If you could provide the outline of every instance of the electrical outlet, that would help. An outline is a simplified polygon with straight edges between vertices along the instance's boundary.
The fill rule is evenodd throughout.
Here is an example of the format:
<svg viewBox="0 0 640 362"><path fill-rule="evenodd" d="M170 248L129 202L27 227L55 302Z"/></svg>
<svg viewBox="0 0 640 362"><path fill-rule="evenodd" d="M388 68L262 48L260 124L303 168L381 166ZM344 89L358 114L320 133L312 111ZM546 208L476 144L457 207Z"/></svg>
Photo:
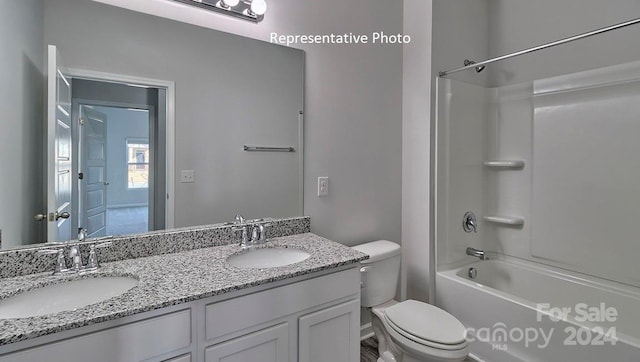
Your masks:
<svg viewBox="0 0 640 362"><path fill-rule="evenodd" d="M181 183L194 183L195 181L195 171L193 170L182 170L181 173Z"/></svg>
<svg viewBox="0 0 640 362"><path fill-rule="evenodd" d="M327 177L318 177L318 197L324 196L328 196L329 194L329 178Z"/></svg>

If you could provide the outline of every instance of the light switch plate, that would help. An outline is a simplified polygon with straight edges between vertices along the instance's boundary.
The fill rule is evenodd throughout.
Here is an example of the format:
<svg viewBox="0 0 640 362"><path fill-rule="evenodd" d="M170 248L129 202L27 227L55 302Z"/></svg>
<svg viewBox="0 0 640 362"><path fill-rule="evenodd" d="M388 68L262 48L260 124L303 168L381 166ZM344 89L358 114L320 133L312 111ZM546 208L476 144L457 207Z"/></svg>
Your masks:
<svg viewBox="0 0 640 362"><path fill-rule="evenodd" d="M181 183L194 183L195 181L195 171L193 170L182 170L181 173Z"/></svg>
<svg viewBox="0 0 640 362"><path fill-rule="evenodd" d="M318 177L318 197L327 196L329 195L329 178L327 177Z"/></svg>

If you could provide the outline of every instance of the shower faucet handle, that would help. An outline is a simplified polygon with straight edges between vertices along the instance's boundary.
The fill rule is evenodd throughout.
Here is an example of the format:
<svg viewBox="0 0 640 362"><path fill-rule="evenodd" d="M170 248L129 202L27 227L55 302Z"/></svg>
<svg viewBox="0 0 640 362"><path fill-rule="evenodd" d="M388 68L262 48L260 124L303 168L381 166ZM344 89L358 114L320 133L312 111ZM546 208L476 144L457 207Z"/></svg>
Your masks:
<svg viewBox="0 0 640 362"><path fill-rule="evenodd" d="M462 225L463 229L466 233L470 233L472 232L477 233L477 227L478 229L477 221L476 217L473 212L469 211L467 211L464 215Z"/></svg>

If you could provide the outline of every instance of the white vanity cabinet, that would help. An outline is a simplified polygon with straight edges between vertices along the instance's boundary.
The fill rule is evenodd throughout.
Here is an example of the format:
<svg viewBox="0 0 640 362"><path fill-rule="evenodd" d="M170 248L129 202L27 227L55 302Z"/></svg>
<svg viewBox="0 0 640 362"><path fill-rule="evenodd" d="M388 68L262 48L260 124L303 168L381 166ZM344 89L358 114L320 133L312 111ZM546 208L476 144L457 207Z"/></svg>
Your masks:
<svg viewBox="0 0 640 362"><path fill-rule="evenodd" d="M230 361L255 362L321 362L326 361L355 362L359 361L360 287L360 273L358 267L318 277L220 302L205 303L203 313L202 338L199 343L204 346L204 361L209 362ZM255 353L264 353L262 358L256 358Z"/></svg>
<svg viewBox="0 0 640 362"><path fill-rule="evenodd" d="M204 352L206 362L230 362L235 361L239 362L248 361L273 362L289 362L289 327L287 322L278 325L235 338L229 341L217 344L213 346L206 348Z"/></svg>
<svg viewBox="0 0 640 362"><path fill-rule="evenodd" d="M99 362L130 361L140 361L167 354L182 349L189 348L191 344L191 310L187 308L182 310L115 327L100 330L71 338L64 338L65 333L59 333L62 340L30 348L0 357L0 362L32 362L36 361L59 362L84 361Z"/></svg>
<svg viewBox="0 0 640 362"><path fill-rule="evenodd" d="M272 283L140 314L91 326L83 327L0 347L0 362L62 361L67 362L79 361L106 362L122 361L169 362L336 362L359 362L360 274L356 263L351 267L335 272L327 271Z"/></svg>
<svg viewBox="0 0 640 362"><path fill-rule="evenodd" d="M360 300L353 300L299 317L299 331L298 362L321 362L344 361L359 361L360 315Z"/></svg>

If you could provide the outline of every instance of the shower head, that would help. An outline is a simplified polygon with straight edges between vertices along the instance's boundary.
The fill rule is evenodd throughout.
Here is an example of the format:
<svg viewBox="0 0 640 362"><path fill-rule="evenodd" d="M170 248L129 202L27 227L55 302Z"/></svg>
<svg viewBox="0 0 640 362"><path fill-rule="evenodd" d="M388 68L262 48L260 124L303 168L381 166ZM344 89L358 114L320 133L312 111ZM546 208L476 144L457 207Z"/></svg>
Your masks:
<svg viewBox="0 0 640 362"><path fill-rule="evenodd" d="M477 62L467 59L465 59L464 62L464 66L467 66L475 64ZM475 69L477 73L479 73L483 71L486 67L483 65L479 66L476 66Z"/></svg>

